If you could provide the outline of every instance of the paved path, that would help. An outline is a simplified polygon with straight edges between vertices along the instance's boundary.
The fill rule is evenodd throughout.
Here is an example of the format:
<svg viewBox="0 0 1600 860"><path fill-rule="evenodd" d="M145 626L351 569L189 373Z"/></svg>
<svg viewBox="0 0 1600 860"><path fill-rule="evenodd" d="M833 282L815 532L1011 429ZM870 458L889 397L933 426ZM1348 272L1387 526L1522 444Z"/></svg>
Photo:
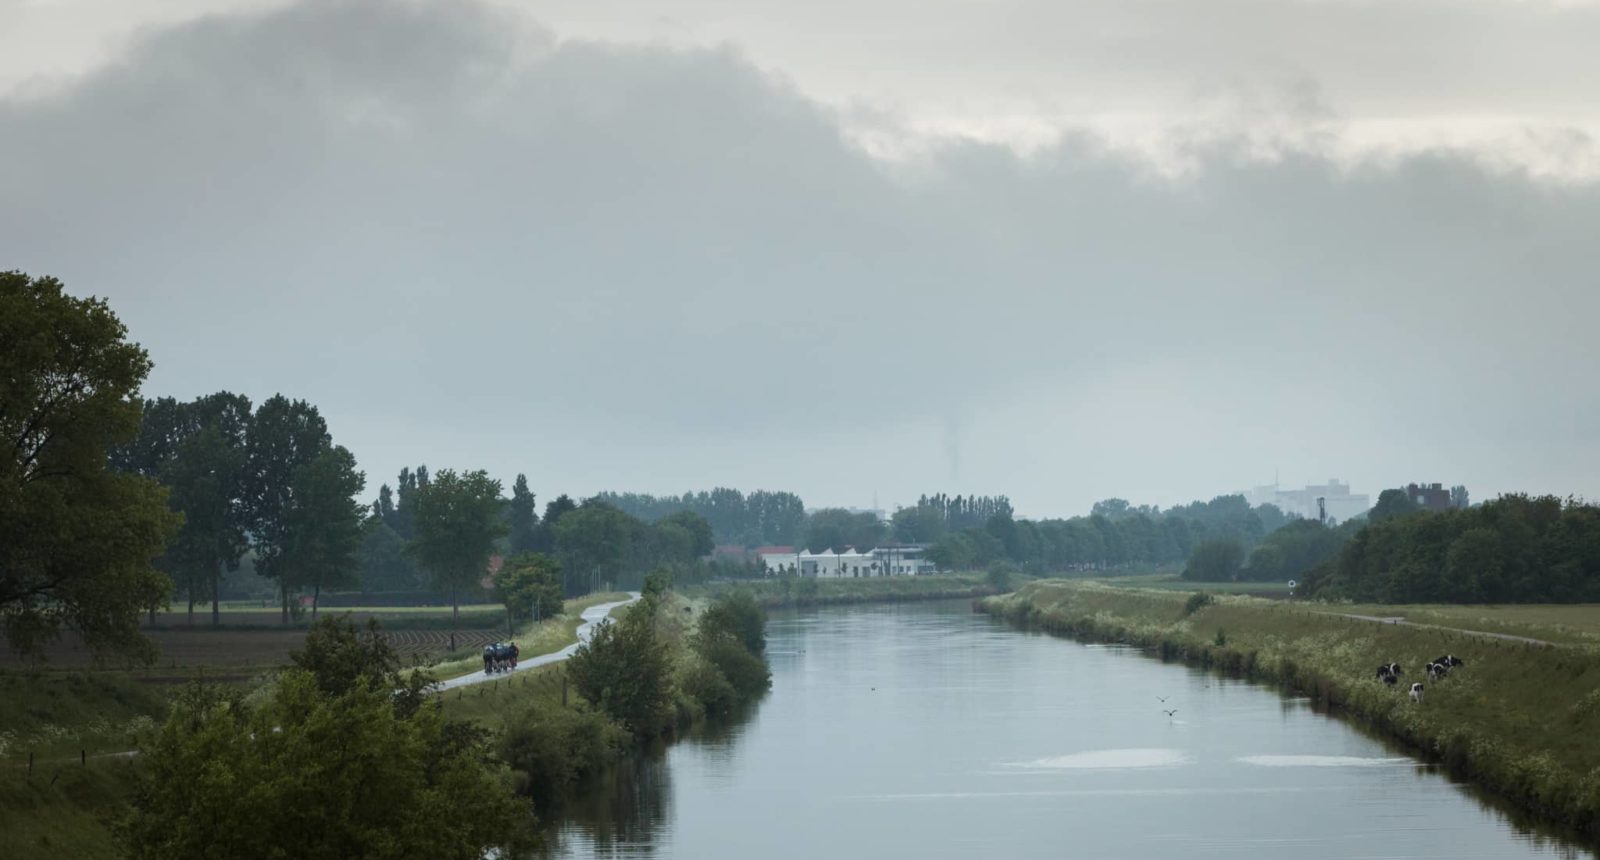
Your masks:
<svg viewBox="0 0 1600 860"><path fill-rule="evenodd" d="M576 631L578 641L556 652L519 660L517 667L511 672L488 674L481 670L436 684L435 689L441 691L498 679L511 674L562 661L572 656L581 643L587 642L600 622L606 618L613 609L638 601L641 596L639 592L631 592L628 600L599 604L584 610L580 616L583 622Z"/></svg>
<svg viewBox="0 0 1600 860"><path fill-rule="evenodd" d="M1470 630L1442 625L1421 623L1408 621L1402 616L1374 616L1357 614L1339 613L1344 617L1378 623L1403 625L1412 627L1434 629L1466 634L1480 637L1497 639L1544 646L1561 647L1559 643L1511 634Z"/></svg>

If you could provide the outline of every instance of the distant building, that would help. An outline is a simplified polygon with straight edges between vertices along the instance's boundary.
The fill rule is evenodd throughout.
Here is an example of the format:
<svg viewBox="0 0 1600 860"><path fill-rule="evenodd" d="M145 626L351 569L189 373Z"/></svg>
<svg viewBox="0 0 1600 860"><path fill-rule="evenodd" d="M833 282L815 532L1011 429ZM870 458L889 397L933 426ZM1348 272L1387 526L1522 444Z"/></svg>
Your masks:
<svg viewBox="0 0 1600 860"><path fill-rule="evenodd" d="M1454 507L1449 489L1438 483L1425 484L1427 485L1410 484L1403 489L1408 498L1422 510L1431 511L1445 511Z"/></svg>
<svg viewBox="0 0 1600 860"><path fill-rule="evenodd" d="M927 575L937 572L937 567L925 557L927 544L891 544L863 552L849 549L841 553L825 552L813 553L808 550L779 546L757 548L754 552L760 556L769 575L787 574L823 578L842 578Z"/></svg>
<svg viewBox="0 0 1600 860"><path fill-rule="evenodd" d="M1302 489L1289 490L1280 488L1277 484L1256 487L1244 494L1251 505L1272 504L1289 515L1315 520L1320 518L1324 506L1331 525L1366 513L1372 506L1368 495L1351 493L1349 484L1331 478L1328 483L1321 485L1308 485Z"/></svg>

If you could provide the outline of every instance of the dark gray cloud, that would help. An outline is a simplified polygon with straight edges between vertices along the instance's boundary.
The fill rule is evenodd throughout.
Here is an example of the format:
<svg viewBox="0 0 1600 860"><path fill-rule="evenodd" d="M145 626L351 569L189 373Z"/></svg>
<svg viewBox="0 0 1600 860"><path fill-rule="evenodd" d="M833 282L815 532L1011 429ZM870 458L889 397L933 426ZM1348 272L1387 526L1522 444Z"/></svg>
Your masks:
<svg viewBox="0 0 1600 860"><path fill-rule="evenodd" d="M1592 329L1600 310L1592 247L1600 228L1600 189L1534 182L1443 153L1347 169L1312 151L1262 161L1214 139L1192 152L1197 171L1166 182L1078 137L1025 160L998 146L950 145L912 163L883 164L850 145L837 117L727 49L687 50L559 41L510 15L472 4L318 3L257 16L210 19L146 37L123 59L54 96L0 103L0 265L60 275L76 290L106 295L158 362L148 391L186 396L225 387L260 396L279 390L318 402L377 482L409 462L527 472L544 493L620 488L666 491L714 483L793 488L818 503L902 502L935 487L1010 492L1028 514L1070 513L1109 493L1168 503L1265 480L1350 476L1365 490L1416 478L1464 482L1481 493L1514 489L1595 494L1600 485L1600 393L1583 382L1600 357Z"/></svg>

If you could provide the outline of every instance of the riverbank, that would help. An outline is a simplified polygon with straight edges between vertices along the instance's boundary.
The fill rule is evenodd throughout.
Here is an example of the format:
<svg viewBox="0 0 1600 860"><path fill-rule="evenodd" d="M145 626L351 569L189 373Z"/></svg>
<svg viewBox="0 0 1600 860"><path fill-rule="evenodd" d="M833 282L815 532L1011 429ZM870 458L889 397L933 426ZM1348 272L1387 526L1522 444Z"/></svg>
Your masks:
<svg viewBox="0 0 1600 860"><path fill-rule="evenodd" d="M982 574L955 574L951 575L852 578L818 578L780 577L761 580L731 581L683 587L682 592L689 596L713 599L740 590L748 591L767 609L799 608L981 597L997 593Z"/></svg>
<svg viewBox="0 0 1600 860"><path fill-rule="evenodd" d="M1460 631L1374 623L1327 613L1323 607L1223 595L1194 600L1190 594L1048 580L1027 584L1014 593L978 600L977 608L1018 625L1084 640L1122 642L1152 649L1160 655L1280 684L1392 737L1426 757L1440 761L1454 775L1469 780L1540 817L1571 827L1591 841L1600 840L1600 727L1600 653L1592 649L1550 648L1476 636ZM1439 682L1427 682L1420 671L1426 662L1445 653L1459 656L1467 664ZM1406 671L1400 688L1390 689L1374 678L1377 665L1397 660ZM1412 702L1403 690L1416 680L1426 684L1423 702Z"/></svg>

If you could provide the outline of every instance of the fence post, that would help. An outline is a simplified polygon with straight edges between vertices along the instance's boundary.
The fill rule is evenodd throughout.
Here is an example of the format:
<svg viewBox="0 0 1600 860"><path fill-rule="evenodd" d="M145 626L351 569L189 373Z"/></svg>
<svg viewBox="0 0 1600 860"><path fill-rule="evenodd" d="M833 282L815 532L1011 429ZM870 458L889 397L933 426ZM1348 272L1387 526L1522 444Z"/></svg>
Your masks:
<svg viewBox="0 0 1600 860"><path fill-rule="evenodd" d="M31 778L34 767L34 752L30 750L28 757L28 777Z"/></svg>
<svg viewBox="0 0 1600 860"><path fill-rule="evenodd" d="M568 703L567 684L567 675L563 668L561 672L562 686L562 705L565 709Z"/></svg>
<svg viewBox="0 0 1600 860"><path fill-rule="evenodd" d="M80 747L80 765L86 768L86 749Z"/></svg>

